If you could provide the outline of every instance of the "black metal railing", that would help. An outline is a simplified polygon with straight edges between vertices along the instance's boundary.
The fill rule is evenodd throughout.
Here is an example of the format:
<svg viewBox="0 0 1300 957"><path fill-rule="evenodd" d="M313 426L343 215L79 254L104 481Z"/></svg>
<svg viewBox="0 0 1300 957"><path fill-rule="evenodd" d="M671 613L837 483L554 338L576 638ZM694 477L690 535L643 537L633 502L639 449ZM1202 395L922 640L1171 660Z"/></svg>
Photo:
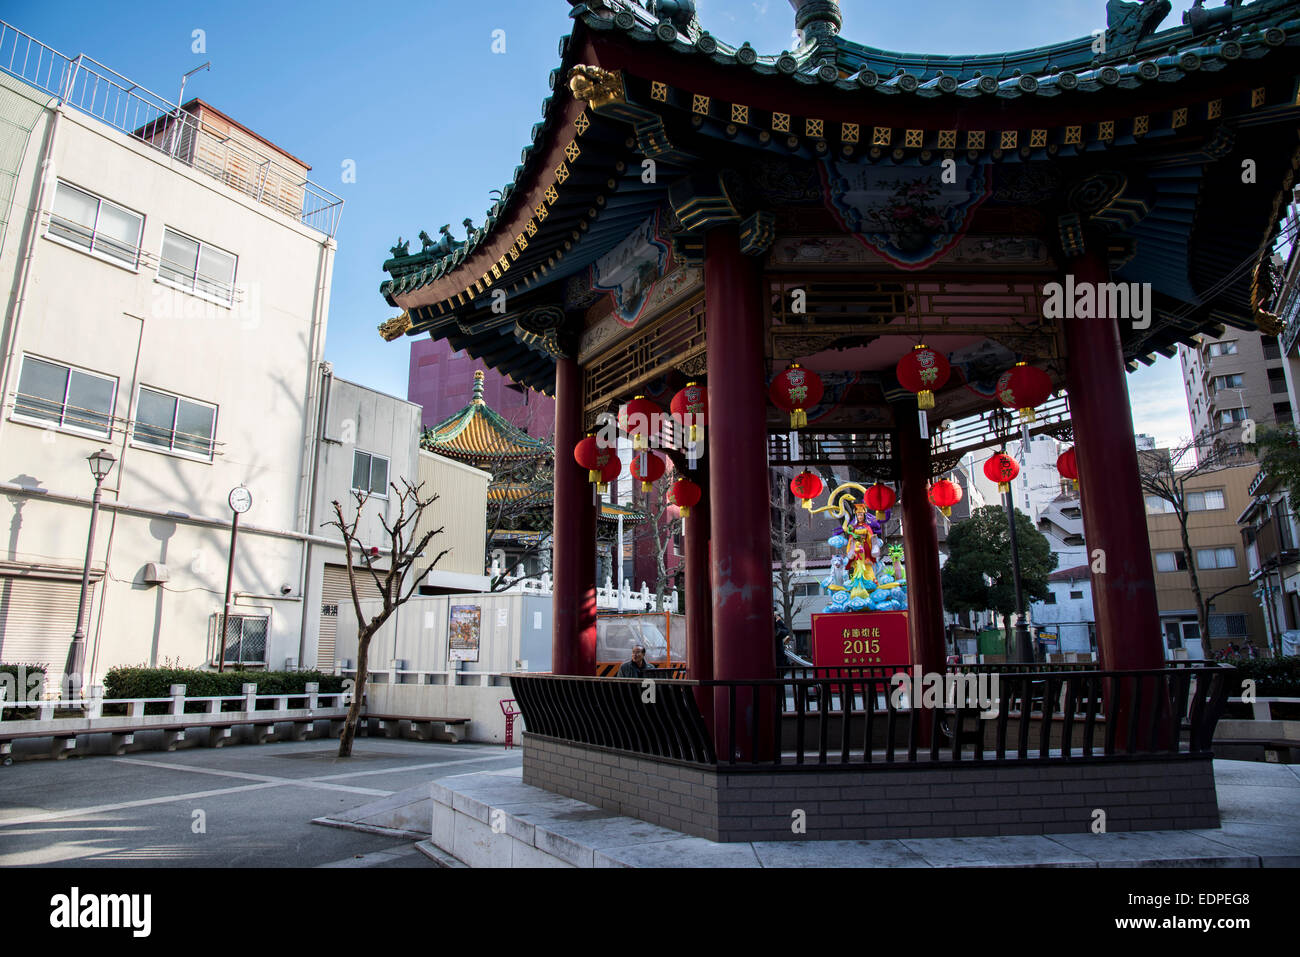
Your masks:
<svg viewBox="0 0 1300 957"><path fill-rule="evenodd" d="M1237 672L1233 668L1213 666L1142 671L1062 671L950 673L936 686L913 688L893 675L869 674L735 681L604 679L542 675L509 676L530 733L692 764L744 768L887 766L925 762L1061 762L1132 758L1173 758L1207 755Z"/></svg>

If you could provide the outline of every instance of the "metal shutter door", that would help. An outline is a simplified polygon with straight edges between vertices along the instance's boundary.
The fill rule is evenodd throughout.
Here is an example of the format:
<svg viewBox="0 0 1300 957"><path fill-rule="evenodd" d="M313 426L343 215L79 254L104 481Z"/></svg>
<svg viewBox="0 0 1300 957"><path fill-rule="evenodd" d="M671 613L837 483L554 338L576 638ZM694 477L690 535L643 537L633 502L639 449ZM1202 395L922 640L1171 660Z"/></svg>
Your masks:
<svg viewBox="0 0 1300 957"><path fill-rule="evenodd" d="M352 599L346 566L326 564L323 571L320 624L318 641L317 668L322 671L332 671L334 667L339 605L351 605ZM363 599L380 597L380 593L369 573L363 568L355 568L359 596Z"/></svg>
<svg viewBox="0 0 1300 957"><path fill-rule="evenodd" d="M48 666L46 677L46 692L53 692L60 689L73 634L76 629L76 614L80 593L80 582L0 576L0 660L7 663L44 664ZM93 609L94 587L92 583L88 597L88 605Z"/></svg>

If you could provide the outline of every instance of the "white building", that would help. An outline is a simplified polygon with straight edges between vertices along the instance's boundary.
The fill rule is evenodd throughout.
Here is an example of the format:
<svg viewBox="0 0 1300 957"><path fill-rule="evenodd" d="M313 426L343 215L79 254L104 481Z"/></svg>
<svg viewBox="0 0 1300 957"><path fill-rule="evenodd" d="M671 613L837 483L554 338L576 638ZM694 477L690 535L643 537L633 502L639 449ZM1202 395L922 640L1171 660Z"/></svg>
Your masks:
<svg viewBox="0 0 1300 957"><path fill-rule="evenodd" d="M1045 643L1049 653L1094 655L1096 648L1094 613L1092 601L1090 567L1086 564L1058 569L1048 576L1049 597L1032 605L1032 616L1036 638Z"/></svg>
<svg viewBox="0 0 1300 957"><path fill-rule="evenodd" d="M249 489L253 505L241 519L232 577L236 613L227 632L233 657L274 667L303 656L307 547L313 528L310 502L335 229L342 201L306 180L307 165L198 100L176 107L87 58L69 59L4 24L0 47L15 50L0 84L0 279L6 292L0 371L0 509L7 532L0 560L0 660L46 662L56 678L70 659L94 485L86 457L102 447L117 458L104 483L92 564L84 674L97 682L111 665L175 662L192 667L212 662L226 585L232 488Z"/></svg>

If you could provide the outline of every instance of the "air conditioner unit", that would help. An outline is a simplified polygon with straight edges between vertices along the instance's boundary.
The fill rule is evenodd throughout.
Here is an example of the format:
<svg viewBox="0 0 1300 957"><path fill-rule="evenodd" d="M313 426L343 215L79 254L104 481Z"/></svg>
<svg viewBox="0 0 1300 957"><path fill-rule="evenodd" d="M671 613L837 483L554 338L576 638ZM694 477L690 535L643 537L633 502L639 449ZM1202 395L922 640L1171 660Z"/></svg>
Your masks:
<svg viewBox="0 0 1300 957"><path fill-rule="evenodd" d="M142 577L144 583L149 585L165 583L169 580L169 572L165 564L150 562L145 565Z"/></svg>
<svg viewBox="0 0 1300 957"><path fill-rule="evenodd" d="M290 672L298 670L298 659L291 657L285 659L285 670Z"/></svg>

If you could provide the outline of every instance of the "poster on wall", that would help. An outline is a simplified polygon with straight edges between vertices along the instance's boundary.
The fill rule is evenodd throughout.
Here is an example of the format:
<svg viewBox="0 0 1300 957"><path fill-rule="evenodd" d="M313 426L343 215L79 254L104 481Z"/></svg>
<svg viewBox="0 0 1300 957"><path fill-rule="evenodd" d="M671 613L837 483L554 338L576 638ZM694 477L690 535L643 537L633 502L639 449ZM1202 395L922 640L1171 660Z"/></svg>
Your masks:
<svg viewBox="0 0 1300 957"><path fill-rule="evenodd" d="M449 660L479 661L480 638L481 608L475 605L452 605L450 609L449 634Z"/></svg>

